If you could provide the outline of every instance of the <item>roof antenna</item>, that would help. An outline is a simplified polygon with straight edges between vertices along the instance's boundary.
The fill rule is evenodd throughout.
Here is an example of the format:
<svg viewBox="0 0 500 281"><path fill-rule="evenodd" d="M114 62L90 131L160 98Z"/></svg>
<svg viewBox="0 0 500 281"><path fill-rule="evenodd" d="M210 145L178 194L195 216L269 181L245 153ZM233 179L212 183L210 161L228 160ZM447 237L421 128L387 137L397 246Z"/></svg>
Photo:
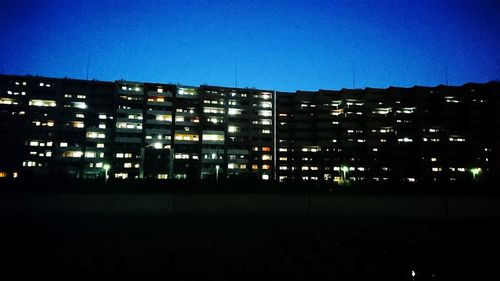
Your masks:
<svg viewBox="0 0 500 281"><path fill-rule="evenodd" d="M448 67L446 63L445 68L445 85L448 86Z"/></svg>
<svg viewBox="0 0 500 281"><path fill-rule="evenodd" d="M238 62L236 59L235 66L235 86L237 89L238 85Z"/></svg>
<svg viewBox="0 0 500 281"><path fill-rule="evenodd" d="M90 55L90 51L88 51L87 60L86 76L86 79L88 82L89 78L89 71Z"/></svg>
<svg viewBox="0 0 500 281"><path fill-rule="evenodd" d="M354 89L356 88L355 83L355 66L353 61L352 63L352 75L353 89Z"/></svg>

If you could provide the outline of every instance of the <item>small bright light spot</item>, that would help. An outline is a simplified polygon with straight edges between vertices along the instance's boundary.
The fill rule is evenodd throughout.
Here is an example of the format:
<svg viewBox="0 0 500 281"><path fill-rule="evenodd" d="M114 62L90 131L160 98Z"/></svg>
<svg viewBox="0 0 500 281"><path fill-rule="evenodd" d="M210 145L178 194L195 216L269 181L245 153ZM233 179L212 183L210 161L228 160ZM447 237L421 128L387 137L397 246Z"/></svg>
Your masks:
<svg viewBox="0 0 500 281"><path fill-rule="evenodd" d="M416 274L414 270L413 269L411 273L412 277L415 277Z"/></svg>
<svg viewBox="0 0 500 281"><path fill-rule="evenodd" d="M110 169L110 165L108 164L106 164L103 166L104 170L108 171Z"/></svg>

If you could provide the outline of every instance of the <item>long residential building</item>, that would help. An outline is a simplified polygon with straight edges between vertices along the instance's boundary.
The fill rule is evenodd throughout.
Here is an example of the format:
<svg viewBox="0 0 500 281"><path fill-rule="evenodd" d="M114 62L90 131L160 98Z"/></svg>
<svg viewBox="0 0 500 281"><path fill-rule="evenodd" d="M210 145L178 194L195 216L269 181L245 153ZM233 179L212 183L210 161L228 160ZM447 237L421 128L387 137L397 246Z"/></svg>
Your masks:
<svg viewBox="0 0 500 281"><path fill-rule="evenodd" d="M0 75L0 178L38 178L57 177L80 178L151 179L252 179L284 181L313 181L325 183L374 182L465 182L473 180L496 181L500 168L500 83L468 84L458 87L449 86L375 89L354 89L307 91L291 93L255 89L206 86L195 87L167 84L124 81L107 82L30 76Z"/></svg>

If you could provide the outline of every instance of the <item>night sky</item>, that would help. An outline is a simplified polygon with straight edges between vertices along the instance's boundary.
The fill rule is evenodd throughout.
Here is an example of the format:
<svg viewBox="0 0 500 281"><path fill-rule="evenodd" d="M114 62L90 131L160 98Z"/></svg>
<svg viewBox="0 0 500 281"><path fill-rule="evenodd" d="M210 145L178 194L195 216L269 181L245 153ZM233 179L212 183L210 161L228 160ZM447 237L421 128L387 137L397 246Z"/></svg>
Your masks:
<svg viewBox="0 0 500 281"><path fill-rule="evenodd" d="M484 82L500 79L500 1L322 1L82 1L53 1L1 0L0 5L0 72L8 74L25 74L86 79L88 56L90 61L89 78L110 81L120 79L190 85L207 84L221 86L235 86L236 64L238 71L238 86L287 91L352 88L354 67L357 87L377 87L422 85L431 86L442 84L459 85L469 82Z"/></svg>

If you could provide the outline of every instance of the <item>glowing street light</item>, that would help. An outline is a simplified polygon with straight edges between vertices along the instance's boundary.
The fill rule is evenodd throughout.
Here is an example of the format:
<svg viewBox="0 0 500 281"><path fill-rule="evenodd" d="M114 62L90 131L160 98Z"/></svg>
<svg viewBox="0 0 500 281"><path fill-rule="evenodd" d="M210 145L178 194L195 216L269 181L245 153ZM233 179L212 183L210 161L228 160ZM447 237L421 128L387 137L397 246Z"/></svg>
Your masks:
<svg viewBox="0 0 500 281"><path fill-rule="evenodd" d="M215 166L216 170L216 183L218 183L218 178L219 170L220 166L218 165Z"/></svg>
<svg viewBox="0 0 500 281"><path fill-rule="evenodd" d="M481 174L482 170L482 169L478 167L479 168L474 168L470 169L470 171L472 174L474 181L478 175Z"/></svg>
<svg viewBox="0 0 500 281"><path fill-rule="evenodd" d="M109 164L105 164L103 167L105 171L105 183L107 183L108 179L108 172L110 168L110 165Z"/></svg>
<svg viewBox="0 0 500 281"><path fill-rule="evenodd" d="M343 179L345 183L346 181L346 175L349 170L350 169L346 166L342 166L341 169L341 170L343 173Z"/></svg>

